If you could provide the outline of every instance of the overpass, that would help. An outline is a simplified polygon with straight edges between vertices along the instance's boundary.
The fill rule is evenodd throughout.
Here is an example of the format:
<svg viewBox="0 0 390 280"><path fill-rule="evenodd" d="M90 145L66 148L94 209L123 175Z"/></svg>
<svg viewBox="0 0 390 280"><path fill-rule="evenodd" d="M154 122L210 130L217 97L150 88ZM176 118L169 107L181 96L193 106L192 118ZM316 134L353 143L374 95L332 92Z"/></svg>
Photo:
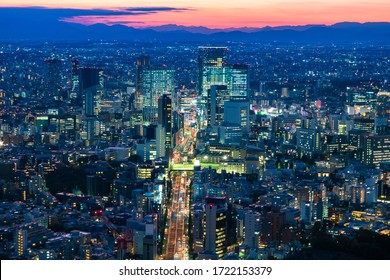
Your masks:
<svg viewBox="0 0 390 280"><path fill-rule="evenodd" d="M189 163L187 164L171 164L170 169L170 171L194 171L194 164Z"/></svg>
<svg viewBox="0 0 390 280"><path fill-rule="evenodd" d="M194 164L192 163L182 163L180 164L171 164L170 167L170 171L194 171ZM211 167L213 169L217 169L218 171L219 165L220 164L206 163L201 163L201 166L205 168L207 168Z"/></svg>

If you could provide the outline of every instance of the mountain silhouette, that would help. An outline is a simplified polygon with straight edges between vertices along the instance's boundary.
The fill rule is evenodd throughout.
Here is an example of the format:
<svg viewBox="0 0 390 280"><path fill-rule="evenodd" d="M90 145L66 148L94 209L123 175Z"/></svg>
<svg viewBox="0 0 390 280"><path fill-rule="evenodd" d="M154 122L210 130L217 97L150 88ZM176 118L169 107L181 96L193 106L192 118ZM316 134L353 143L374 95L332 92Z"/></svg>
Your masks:
<svg viewBox="0 0 390 280"><path fill-rule="evenodd" d="M0 41L40 40L53 41L72 40L76 41L85 40L118 40L129 41L142 40L173 41L216 42L233 41L256 42L314 43L316 44L349 43L380 44L390 44L390 22L370 22L366 23L346 22L337 23L329 26L323 25L288 26L256 28L246 27L240 28L212 29L201 26L182 26L173 24L147 28L134 28L119 24L110 26L103 24L85 25L61 21L63 10L59 10L16 8L0 8L0 16L2 28L0 28ZM72 10L64 10L71 15Z"/></svg>

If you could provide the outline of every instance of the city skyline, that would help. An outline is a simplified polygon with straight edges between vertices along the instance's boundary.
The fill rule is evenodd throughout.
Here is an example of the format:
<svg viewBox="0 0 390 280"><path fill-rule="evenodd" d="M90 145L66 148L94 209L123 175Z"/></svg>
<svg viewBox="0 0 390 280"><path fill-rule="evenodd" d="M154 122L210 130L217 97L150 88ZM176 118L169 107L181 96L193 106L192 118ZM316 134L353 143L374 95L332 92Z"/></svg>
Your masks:
<svg viewBox="0 0 390 280"><path fill-rule="evenodd" d="M256 267L264 260L390 260L390 22L386 22L390 4L382 0L372 3L353 0L335 1L266 0L260 3L244 0L239 3L225 3L220 0L191 2L182 0L154 1L138 4L134 1L114 0L108 5L101 0L78 3L74 0L64 2L27 0L14 2L0 0L0 154L0 260L258 260L254 267L240 267L233 273L229 267L214 266L212 275L270 275L272 267ZM127 269L120 269L119 275L124 275ZM275 24L281 27L260 27Z"/></svg>
<svg viewBox="0 0 390 280"><path fill-rule="evenodd" d="M245 27L258 28L269 26L273 27L289 25L295 26L317 24L331 25L340 22L387 22L390 9L388 1L380 0L373 2L368 1L364 2L355 0L331 1L316 1L274 0L259 2L245 0L238 3L226 3L220 0L191 2L174 0L168 1L151 1L141 5L133 1L129 2L119 0L111 1L109 5L104 1L85 1L81 4L77 1L70 0L60 4L55 1L34 1L28 0L16 1L2 0L0 4L0 9L10 8L29 9L37 9L53 10L53 16L57 16L57 20L67 22L88 25L99 23L110 25L120 24L138 28L142 28L173 24L187 26L203 26L209 28L241 28Z"/></svg>
<svg viewBox="0 0 390 280"><path fill-rule="evenodd" d="M389 259L390 211L390 109L389 48L385 46L349 45L316 46L296 44L279 45L258 43L226 42L225 46L202 46L196 43L114 42L71 42L57 43L29 42L1 43L0 110L0 255L3 259L120 260L193 260L198 259L243 260L292 259Z"/></svg>

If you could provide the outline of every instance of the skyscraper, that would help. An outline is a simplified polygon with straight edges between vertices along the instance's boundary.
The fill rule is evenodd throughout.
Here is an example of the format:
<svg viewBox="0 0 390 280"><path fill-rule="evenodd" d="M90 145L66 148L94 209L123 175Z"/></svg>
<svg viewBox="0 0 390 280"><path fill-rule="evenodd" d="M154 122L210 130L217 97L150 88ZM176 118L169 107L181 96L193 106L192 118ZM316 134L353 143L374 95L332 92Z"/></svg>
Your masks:
<svg viewBox="0 0 390 280"><path fill-rule="evenodd" d="M231 74L230 72L231 84L231 90L230 97L231 95L231 100L247 100L249 97L249 65L243 64L235 64L230 67Z"/></svg>
<svg viewBox="0 0 390 280"><path fill-rule="evenodd" d="M174 70L171 69L165 66L152 66L147 69L143 69L142 82L143 109L143 120L152 124L157 124L158 120L158 100L162 95L167 94L172 94L174 90Z"/></svg>
<svg viewBox="0 0 390 280"><path fill-rule="evenodd" d="M142 55L137 59L136 64L136 89L135 87L136 92L135 93L134 106L136 110L142 110L142 98L143 78L143 73L144 69L148 69L151 66L150 61L150 57L145 55Z"/></svg>
<svg viewBox="0 0 390 280"><path fill-rule="evenodd" d="M80 76L80 86L79 84L81 94L83 99L83 111L84 115L89 116L97 116L100 110L100 101L103 90L103 69L86 67L84 68L80 68L79 74Z"/></svg>
<svg viewBox="0 0 390 280"><path fill-rule="evenodd" d="M170 96L169 96L165 94L159 98L158 103L158 123L164 126L166 130L166 138L165 142L166 144L166 148L171 148L171 140L172 120L172 104Z"/></svg>
<svg viewBox="0 0 390 280"><path fill-rule="evenodd" d="M62 78L61 77L61 72L62 64L61 60L57 59L46 59L45 62L46 66L45 77L45 90L47 95L52 96L56 94L61 87Z"/></svg>
<svg viewBox="0 0 390 280"><path fill-rule="evenodd" d="M159 124L155 127L156 131L156 157L165 157L166 155L165 141L166 131L165 127L161 124Z"/></svg>
<svg viewBox="0 0 390 280"><path fill-rule="evenodd" d="M222 197L206 197L205 214L205 241L204 250L207 252L215 252L218 256L219 259L222 259L227 250L226 245L227 219L226 221L227 207L226 198Z"/></svg>
<svg viewBox="0 0 390 280"><path fill-rule="evenodd" d="M71 77L72 82L70 94L70 98L72 99L76 99L80 98L80 84L79 65L79 61L76 59L74 59L70 62L72 62Z"/></svg>
<svg viewBox="0 0 390 280"><path fill-rule="evenodd" d="M100 111L100 103L101 97L103 93L104 83L103 70L101 69L88 67L88 68L79 68L80 82L80 96L82 96L83 104L83 114L85 117L83 125L84 127L84 131L86 135L83 139L87 140L86 145L94 144L94 141L97 135L99 135L99 122L97 118Z"/></svg>
<svg viewBox="0 0 390 280"><path fill-rule="evenodd" d="M204 214L203 209L196 204L194 205L193 216L193 248L195 253L199 253L202 252L204 246L203 237L203 218Z"/></svg>
<svg viewBox="0 0 390 280"><path fill-rule="evenodd" d="M207 113L208 121L208 125L212 127L212 128L216 128L223 122L224 118L224 105L225 101L229 101L229 92L226 85L212 85L208 91Z"/></svg>
<svg viewBox="0 0 390 280"><path fill-rule="evenodd" d="M227 65L227 53L228 49L225 47L199 47L198 52L198 105L200 116L200 121L202 126L206 125L210 125L210 122L213 117L209 115L213 113L209 105L210 99L210 95L209 93L212 86L225 86L229 99L225 99L225 101L244 101L248 99L249 95L249 65L241 64Z"/></svg>
<svg viewBox="0 0 390 280"><path fill-rule="evenodd" d="M222 74L222 72L215 71L218 69L222 69L226 66L227 62L227 53L228 49L225 47L198 47L198 90L199 94L205 97L207 96L207 91L211 85L216 84L221 81L222 77L219 77L218 74ZM210 70L216 70L214 71L208 71Z"/></svg>
<svg viewBox="0 0 390 280"><path fill-rule="evenodd" d="M208 91L212 85L227 85L228 83L227 74L228 70L225 66L227 65L227 53L228 49L225 47L199 47L198 52L198 108L202 110L204 115L206 114L206 107Z"/></svg>
<svg viewBox="0 0 390 280"><path fill-rule="evenodd" d="M261 217L260 213L256 212L249 211L245 213L245 239L244 244L249 246L252 248L258 248L260 235L261 225Z"/></svg>

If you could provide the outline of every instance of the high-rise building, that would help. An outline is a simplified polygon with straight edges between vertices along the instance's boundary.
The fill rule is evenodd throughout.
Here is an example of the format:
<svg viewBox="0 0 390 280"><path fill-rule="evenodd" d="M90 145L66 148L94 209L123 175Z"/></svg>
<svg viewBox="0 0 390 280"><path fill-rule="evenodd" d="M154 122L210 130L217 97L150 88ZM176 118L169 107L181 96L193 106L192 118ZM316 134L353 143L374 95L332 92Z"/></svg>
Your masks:
<svg viewBox="0 0 390 280"><path fill-rule="evenodd" d="M193 249L195 253L199 253L204 250L203 249L204 245L203 238L203 218L204 214L203 207L198 204L194 204L194 209L192 213L193 217Z"/></svg>
<svg viewBox="0 0 390 280"><path fill-rule="evenodd" d="M208 125L215 129L224 121L224 106L225 102L230 100L229 92L226 85L212 85L208 91L207 113L208 121Z"/></svg>
<svg viewBox="0 0 390 280"><path fill-rule="evenodd" d="M86 140L85 144L89 145L93 144L100 132L100 123L97 117L100 111L100 105L101 97L103 94L104 85L104 81L103 70L98 68L86 67L82 68L79 68L79 85L80 95L83 101L83 115L86 117L83 123L84 140Z"/></svg>
<svg viewBox="0 0 390 280"><path fill-rule="evenodd" d="M245 226L245 239L244 244L247 245L252 248L258 248L259 243L261 226L261 217L260 213L251 211L249 211L245 213L245 218L244 222Z"/></svg>
<svg viewBox="0 0 390 280"><path fill-rule="evenodd" d="M158 103L158 124L165 128L165 149L171 149L172 147L172 101L169 95L164 94L159 98Z"/></svg>
<svg viewBox="0 0 390 280"><path fill-rule="evenodd" d="M79 65L79 61L76 59L74 59L70 62L72 62L71 77L72 83L70 93L70 98L73 99L79 99L80 97L80 84Z"/></svg>
<svg viewBox="0 0 390 280"><path fill-rule="evenodd" d="M374 179L373 178L369 178L368 180L367 178L365 185L364 183L365 195L365 203L369 205L370 205L377 202L378 196L378 186Z"/></svg>
<svg viewBox="0 0 390 280"><path fill-rule="evenodd" d="M150 61L150 57L145 55L141 55L136 61L136 92L140 93L142 91L142 87L143 77L142 79L143 73L143 69L148 68L150 65L151 67Z"/></svg>
<svg viewBox="0 0 390 280"><path fill-rule="evenodd" d="M329 115L329 124L330 128L332 131L336 131L337 133L338 129L340 120L341 122L342 116L339 114L333 114Z"/></svg>
<svg viewBox="0 0 390 280"><path fill-rule="evenodd" d="M143 139L137 143L136 148L137 155L145 162L149 160L153 160L157 157L157 153L156 140L154 139Z"/></svg>
<svg viewBox="0 0 390 280"><path fill-rule="evenodd" d="M129 236L132 241L130 245L130 252L135 255L140 255L145 260L152 260L156 259L157 255L157 229L156 218L152 215L148 215L141 219L127 219L126 224L126 228L129 233Z"/></svg>
<svg viewBox="0 0 390 280"><path fill-rule="evenodd" d="M62 61L58 59L46 59L45 61L46 65L45 80L45 90L48 95L52 96L56 94L61 87L62 80L61 73L62 65Z"/></svg>
<svg viewBox="0 0 390 280"><path fill-rule="evenodd" d="M100 123L102 123L98 120L97 116L87 116L82 122L82 126L81 139L86 141L85 144L87 146L94 145L98 135L100 134Z"/></svg>
<svg viewBox="0 0 390 280"><path fill-rule="evenodd" d="M375 125L374 130L375 128L375 133L378 135L386 135L390 134L390 124L387 117L376 117L375 120Z"/></svg>
<svg viewBox="0 0 390 280"><path fill-rule="evenodd" d="M43 191L45 183L43 177L39 175L33 175L35 176L31 176L30 180L29 178L28 186L29 190L29 194L36 194Z"/></svg>
<svg viewBox="0 0 390 280"><path fill-rule="evenodd" d="M309 224L312 222L313 218L312 216L313 212L313 203L309 201L302 201L301 206L301 213L300 211L301 221L302 221Z"/></svg>
<svg viewBox="0 0 390 280"><path fill-rule="evenodd" d="M165 148L166 140L166 128L160 124L159 123L156 127L156 156L157 158L166 156L166 146Z"/></svg>
<svg viewBox="0 0 390 280"><path fill-rule="evenodd" d="M231 84L231 93L230 91L231 100L247 100L249 97L249 65L243 64L233 64L230 68L231 74L230 72Z"/></svg>
<svg viewBox="0 0 390 280"><path fill-rule="evenodd" d="M226 84L223 76L227 62L227 53L228 49L225 47L198 47L198 91L200 96L207 97L207 91L211 85Z"/></svg>
<svg viewBox="0 0 390 280"><path fill-rule="evenodd" d="M241 64L227 65L227 53L228 49L225 47L199 47L198 52L198 107L200 111L201 121L202 125L206 124L210 125L204 121L210 122L210 118L208 114L212 113L208 107L209 96L210 90L213 85L220 86L225 86L230 98L228 100L236 101L247 100L249 96L249 65Z"/></svg>
<svg viewBox="0 0 390 280"><path fill-rule="evenodd" d="M143 79L143 73L144 69L148 69L151 66L150 61L150 57L145 55L141 55L136 61L136 84L135 91L134 108L137 110L142 110L142 99Z"/></svg>
<svg viewBox="0 0 390 280"><path fill-rule="evenodd" d="M85 67L80 69L80 90L83 100L83 111L84 115L89 116L97 116L100 110L100 103L101 97L103 90L104 85L103 70L98 68Z"/></svg>
<svg viewBox="0 0 390 280"><path fill-rule="evenodd" d="M154 235L146 235L143 240L143 260L156 260L157 258L157 241Z"/></svg>
<svg viewBox="0 0 390 280"><path fill-rule="evenodd" d="M172 94L174 91L174 71L168 67L164 66L152 66L147 69L143 69L142 82L142 88L143 106L142 110L143 114L143 120L152 124L157 124L158 120L158 100L162 95L167 94Z"/></svg>
<svg viewBox="0 0 390 280"><path fill-rule="evenodd" d="M222 197L206 197L205 214L204 237L205 235L204 250L207 252L215 252L218 256L219 259L222 259L227 250L226 244L227 222L227 209L226 198Z"/></svg>
<svg viewBox="0 0 390 280"><path fill-rule="evenodd" d="M362 130L371 132L375 130L375 119L373 118L362 118L358 117L360 118L355 118L353 122L353 129L358 130Z"/></svg>
<svg viewBox="0 0 390 280"><path fill-rule="evenodd" d="M357 87L355 88L347 88L346 97L346 105L355 107L356 110L360 110L360 107L368 107L375 108L376 106L377 99L377 95L375 91L370 89L370 90L365 89L364 87L362 88Z"/></svg>
<svg viewBox="0 0 390 280"><path fill-rule="evenodd" d="M301 157L305 156L309 158L312 158L315 152L316 153L320 148L320 136L319 132L315 129L298 128L296 133L297 139L297 145L300 158Z"/></svg>
<svg viewBox="0 0 390 280"><path fill-rule="evenodd" d="M364 137L370 134L368 133L370 132L359 130L352 130L348 132L349 140L349 146L355 148L353 149L358 149L363 148L364 142Z"/></svg>
<svg viewBox="0 0 390 280"><path fill-rule="evenodd" d="M228 49L225 47L199 47L198 50L198 105L199 109L203 112L202 117L204 118L206 114L206 107L207 101L208 91L212 85L228 85L228 77L227 73L230 72L228 68L226 68L227 62L227 53ZM205 121L206 119L202 120Z"/></svg>
<svg viewBox="0 0 390 280"><path fill-rule="evenodd" d="M249 112L250 110L248 101L228 101L224 103L224 121L226 124L240 126L243 132L245 132L245 133L249 131Z"/></svg>
<svg viewBox="0 0 390 280"><path fill-rule="evenodd" d="M232 124L223 124L218 127L219 142L222 144L239 146L240 143L242 139L243 133L242 128L240 125Z"/></svg>
<svg viewBox="0 0 390 280"><path fill-rule="evenodd" d="M385 91L381 91L377 93L376 113L378 117L386 117L389 122L390 120L390 92Z"/></svg>
<svg viewBox="0 0 390 280"><path fill-rule="evenodd" d="M156 260L157 258L157 218L153 215L149 215L145 217L145 235L143 241L143 259L146 260Z"/></svg>
<svg viewBox="0 0 390 280"><path fill-rule="evenodd" d="M365 164L379 166L383 162L390 162L390 135L369 135L364 137L363 144L363 161Z"/></svg>
<svg viewBox="0 0 390 280"><path fill-rule="evenodd" d="M27 251L27 240L28 234L27 230L21 229L17 231L16 232L16 238L17 252L18 256L25 254Z"/></svg>
<svg viewBox="0 0 390 280"><path fill-rule="evenodd" d="M184 118L185 114L177 111L172 111L172 147L173 147L180 141L180 137L183 137L184 135Z"/></svg>

